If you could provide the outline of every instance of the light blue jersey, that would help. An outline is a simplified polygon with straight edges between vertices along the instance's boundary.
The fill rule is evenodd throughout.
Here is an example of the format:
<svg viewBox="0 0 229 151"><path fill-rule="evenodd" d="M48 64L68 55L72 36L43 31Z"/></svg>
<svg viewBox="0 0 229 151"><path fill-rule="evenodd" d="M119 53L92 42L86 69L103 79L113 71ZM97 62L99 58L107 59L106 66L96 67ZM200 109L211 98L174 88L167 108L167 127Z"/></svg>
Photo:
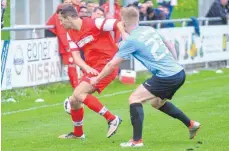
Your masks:
<svg viewBox="0 0 229 151"><path fill-rule="evenodd" d="M182 70L183 68L173 57L171 52L167 48L159 34L156 32L154 28L145 26L139 26L131 32L129 38L128 36L127 40L121 42L119 47L119 51L116 55L115 57L119 57L125 59L130 59L131 54L132 55L138 60L153 74L159 77L166 77L174 75Z"/></svg>

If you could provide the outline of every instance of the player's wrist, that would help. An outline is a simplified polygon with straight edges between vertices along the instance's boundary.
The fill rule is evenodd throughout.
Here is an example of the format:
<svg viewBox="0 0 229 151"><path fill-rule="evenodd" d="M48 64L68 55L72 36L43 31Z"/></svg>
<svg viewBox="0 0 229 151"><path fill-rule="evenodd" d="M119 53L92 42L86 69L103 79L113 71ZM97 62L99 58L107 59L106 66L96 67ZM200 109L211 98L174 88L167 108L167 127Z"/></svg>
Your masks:
<svg viewBox="0 0 229 151"><path fill-rule="evenodd" d="M85 65L81 67L85 70L86 70L90 67L86 64Z"/></svg>
<svg viewBox="0 0 229 151"><path fill-rule="evenodd" d="M96 78L97 84L101 79L101 77L98 75Z"/></svg>
<svg viewBox="0 0 229 151"><path fill-rule="evenodd" d="M86 70L86 71L91 69L91 67L89 65L85 64L84 70Z"/></svg>

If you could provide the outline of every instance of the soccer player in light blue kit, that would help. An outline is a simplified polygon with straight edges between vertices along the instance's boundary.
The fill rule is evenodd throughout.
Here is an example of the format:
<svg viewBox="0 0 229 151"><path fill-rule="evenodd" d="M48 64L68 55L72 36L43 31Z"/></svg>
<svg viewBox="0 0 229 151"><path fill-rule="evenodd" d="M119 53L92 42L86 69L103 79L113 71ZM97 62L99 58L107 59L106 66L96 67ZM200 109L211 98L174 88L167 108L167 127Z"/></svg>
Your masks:
<svg viewBox="0 0 229 151"><path fill-rule="evenodd" d="M143 147L142 132L144 114L142 104L147 101L151 103L153 107L161 111L170 116L179 120L184 123L189 130L190 139L194 138L198 129L200 128L200 123L195 121L190 120L184 113L170 102L167 102L166 99L171 100L176 91L182 86L185 80L185 73L183 68L176 60L176 52L174 48L170 43L162 38L152 27L140 26L138 25L139 19L139 12L133 7L126 7L121 12L121 17L126 31L129 35L126 39L120 43L119 51L116 55L104 68L99 74L98 76L91 79L91 84L95 84L105 77L123 61L130 58L131 54L144 65L153 75L150 79L147 80L136 89L129 97L130 111L131 122L133 127L133 137L130 141L120 144L121 147Z"/></svg>

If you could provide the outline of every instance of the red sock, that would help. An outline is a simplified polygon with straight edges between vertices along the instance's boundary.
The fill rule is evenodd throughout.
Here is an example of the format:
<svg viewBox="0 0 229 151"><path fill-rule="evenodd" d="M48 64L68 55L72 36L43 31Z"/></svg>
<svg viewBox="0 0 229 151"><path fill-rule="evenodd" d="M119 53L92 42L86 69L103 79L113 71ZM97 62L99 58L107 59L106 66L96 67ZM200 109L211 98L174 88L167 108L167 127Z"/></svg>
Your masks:
<svg viewBox="0 0 229 151"><path fill-rule="evenodd" d="M83 107L77 110L75 110L71 109L71 115L74 127L74 134L77 136L82 136L83 134L83 119L84 113L84 109Z"/></svg>
<svg viewBox="0 0 229 151"><path fill-rule="evenodd" d="M109 110L105 108L97 98L89 94L88 94L83 103L89 107L87 108L89 108L97 113L98 113L103 116L104 116L107 121L110 121L115 119L116 118L115 115L114 115L108 111Z"/></svg>
<svg viewBox="0 0 229 151"><path fill-rule="evenodd" d="M75 88L77 86L78 82L78 76L77 71L75 66L68 66L68 74L70 82L73 88Z"/></svg>

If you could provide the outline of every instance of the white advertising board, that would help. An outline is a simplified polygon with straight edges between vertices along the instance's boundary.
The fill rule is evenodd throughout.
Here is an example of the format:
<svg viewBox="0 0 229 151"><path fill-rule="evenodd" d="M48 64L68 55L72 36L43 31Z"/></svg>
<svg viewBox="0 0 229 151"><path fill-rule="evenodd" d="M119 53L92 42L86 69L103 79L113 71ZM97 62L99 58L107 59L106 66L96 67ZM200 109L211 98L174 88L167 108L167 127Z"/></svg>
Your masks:
<svg viewBox="0 0 229 151"><path fill-rule="evenodd" d="M22 87L33 86L52 82L56 82L68 79L67 69L62 66L61 61L58 50L58 43L56 38L46 38L44 39L24 40L20 40L10 41L9 47L7 52L8 52L5 63L6 64L1 66L4 67L4 71L2 73L3 77L2 84L2 89L8 89L16 87ZM5 40L3 46L5 45L6 41ZM7 48L2 47L2 50ZM3 52L2 55L3 57Z"/></svg>

